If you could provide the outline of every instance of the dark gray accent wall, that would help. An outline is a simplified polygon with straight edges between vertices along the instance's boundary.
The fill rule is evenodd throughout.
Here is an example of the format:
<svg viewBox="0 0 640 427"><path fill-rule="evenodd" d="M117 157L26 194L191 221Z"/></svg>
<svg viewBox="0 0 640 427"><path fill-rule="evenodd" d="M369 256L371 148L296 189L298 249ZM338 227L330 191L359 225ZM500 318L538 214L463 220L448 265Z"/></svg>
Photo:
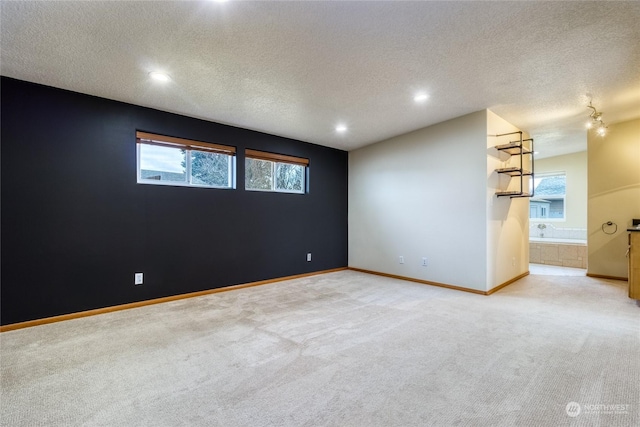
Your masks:
<svg viewBox="0 0 640 427"><path fill-rule="evenodd" d="M347 266L347 152L294 140L2 77L1 86L1 321L2 325L127 303L256 281ZM136 130L237 146L237 189L231 190L136 184ZM244 191L244 151L245 147L310 159L308 195ZM144 272L144 285L134 286L134 272ZM306 262L306 252L313 253L313 262Z"/></svg>

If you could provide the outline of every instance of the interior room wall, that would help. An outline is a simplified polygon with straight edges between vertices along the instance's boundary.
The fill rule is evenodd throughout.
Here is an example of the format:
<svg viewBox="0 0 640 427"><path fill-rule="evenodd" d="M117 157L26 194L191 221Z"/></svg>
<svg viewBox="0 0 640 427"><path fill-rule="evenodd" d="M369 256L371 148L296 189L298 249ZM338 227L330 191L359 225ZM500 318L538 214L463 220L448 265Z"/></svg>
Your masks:
<svg viewBox="0 0 640 427"><path fill-rule="evenodd" d="M513 199L495 197L495 191L515 188L516 179L506 180L494 171L509 161L493 148L496 144L508 142L486 136L519 130L489 110L483 110L390 139L349 153L349 265L356 268L482 291L488 291L528 271L528 203L526 198ZM427 266L422 266L422 258L427 258ZM404 263L399 262L399 256L404 257Z"/></svg>
<svg viewBox="0 0 640 427"><path fill-rule="evenodd" d="M551 222L558 227L587 229L587 151L580 152L540 159L535 159L535 173L566 172L566 188L565 211L566 216L565 220L539 221L531 220L532 223L546 222L547 223Z"/></svg>
<svg viewBox="0 0 640 427"><path fill-rule="evenodd" d="M640 118L610 125L606 137L600 137L594 132L589 132L587 137L588 147L588 274L626 278L628 277L628 260L625 255L628 247L628 234L625 230L632 225L632 218L640 218ZM605 234L601 227L609 221L617 224L617 231L613 234ZM605 231L612 233L614 228L605 226Z"/></svg>
<svg viewBox="0 0 640 427"><path fill-rule="evenodd" d="M486 150L485 191L485 204L486 216L487 290L490 290L514 278L528 272L529 260L529 246L528 242L529 230L529 198L496 197L496 191L515 190L520 190L520 178L507 176L496 172L497 168L512 166L519 166L519 156L509 156L495 149L495 145L501 145L521 138L518 134L499 137L486 136L517 132L521 130L487 109L486 124L486 130L482 140ZM530 170L530 156L526 155L523 158L523 168ZM528 177L523 180L525 193L528 190ZM529 138L528 134L523 132L523 139ZM525 141L524 146L530 146Z"/></svg>
<svg viewBox="0 0 640 427"><path fill-rule="evenodd" d="M349 152L349 266L357 268L484 291L486 272L486 216L484 195L486 112L480 111ZM422 266L422 257L427 258L427 267ZM399 256L404 256L405 264L399 264Z"/></svg>
<svg viewBox="0 0 640 427"><path fill-rule="evenodd" d="M255 281L347 266L347 153L339 150L104 99L2 77L1 118L2 253L1 322L7 324ZM136 130L237 146L237 189L229 190L136 184ZM308 195L244 191L244 148L287 154L310 159ZM144 272L144 285L134 286L134 272ZM312 262L306 262L306 253L312 252Z"/></svg>

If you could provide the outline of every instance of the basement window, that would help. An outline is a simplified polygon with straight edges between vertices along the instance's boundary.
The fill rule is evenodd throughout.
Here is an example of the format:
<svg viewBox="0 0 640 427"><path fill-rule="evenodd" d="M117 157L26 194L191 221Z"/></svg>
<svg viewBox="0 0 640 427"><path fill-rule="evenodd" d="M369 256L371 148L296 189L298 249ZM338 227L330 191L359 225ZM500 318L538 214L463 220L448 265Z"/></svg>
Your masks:
<svg viewBox="0 0 640 427"><path fill-rule="evenodd" d="M274 192L295 193L302 194L306 192L306 182L307 170L309 163L308 159L247 149L245 152L245 190Z"/></svg>
<svg viewBox="0 0 640 427"><path fill-rule="evenodd" d="M148 184L220 188L235 188L235 147L141 132L136 132L137 146L137 183Z"/></svg>

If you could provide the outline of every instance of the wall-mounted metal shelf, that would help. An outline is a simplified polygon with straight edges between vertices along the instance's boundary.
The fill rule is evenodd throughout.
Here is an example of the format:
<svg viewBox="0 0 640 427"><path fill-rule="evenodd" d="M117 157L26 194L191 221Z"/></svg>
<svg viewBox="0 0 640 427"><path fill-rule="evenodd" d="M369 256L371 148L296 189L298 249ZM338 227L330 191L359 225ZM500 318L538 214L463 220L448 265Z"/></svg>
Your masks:
<svg viewBox="0 0 640 427"><path fill-rule="evenodd" d="M506 168L502 168L494 170L498 173L503 174L505 174L511 176L522 176L520 175L529 176L534 174L530 171L521 169L523 168L515 167L508 167Z"/></svg>
<svg viewBox="0 0 640 427"><path fill-rule="evenodd" d="M523 197L523 198L528 197L532 197L532 194L515 190L516 191L508 191L498 192L494 193L499 197L504 196L508 196L512 198L516 198Z"/></svg>
<svg viewBox="0 0 640 427"><path fill-rule="evenodd" d="M532 151L518 144L518 141L514 141L506 144L495 146L496 150L503 151L511 155L528 154L532 154ZM522 141L532 141L532 139L525 139ZM495 136L501 136L500 134ZM507 135L509 134L504 134Z"/></svg>
<svg viewBox="0 0 640 427"><path fill-rule="evenodd" d="M519 134L520 138L516 141L511 141L508 143L495 146L495 149L510 155L519 157L519 165L496 169L497 173L506 175L512 177L520 177L520 190L500 191L496 192L496 197L505 197L516 198L533 197L533 191L530 193L524 191L524 176L530 176L532 180L534 176L534 143L532 138L527 139L523 139L523 135L522 131L496 135L490 135L488 136L498 137ZM524 164L523 155L531 155L531 169L530 171L523 168ZM530 142L530 147L525 147L524 142Z"/></svg>

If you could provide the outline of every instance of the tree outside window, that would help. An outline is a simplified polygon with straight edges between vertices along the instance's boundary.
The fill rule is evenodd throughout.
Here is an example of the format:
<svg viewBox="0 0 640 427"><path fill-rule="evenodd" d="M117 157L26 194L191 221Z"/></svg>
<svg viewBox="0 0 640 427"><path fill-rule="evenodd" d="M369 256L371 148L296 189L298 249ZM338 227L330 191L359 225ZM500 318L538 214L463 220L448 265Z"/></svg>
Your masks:
<svg viewBox="0 0 640 427"><path fill-rule="evenodd" d="M295 193L305 193L306 188L305 185L306 169L308 165L308 159L299 158L286 155L276 154L246 149L245 154L245 189L250 190Z"/></svg>

